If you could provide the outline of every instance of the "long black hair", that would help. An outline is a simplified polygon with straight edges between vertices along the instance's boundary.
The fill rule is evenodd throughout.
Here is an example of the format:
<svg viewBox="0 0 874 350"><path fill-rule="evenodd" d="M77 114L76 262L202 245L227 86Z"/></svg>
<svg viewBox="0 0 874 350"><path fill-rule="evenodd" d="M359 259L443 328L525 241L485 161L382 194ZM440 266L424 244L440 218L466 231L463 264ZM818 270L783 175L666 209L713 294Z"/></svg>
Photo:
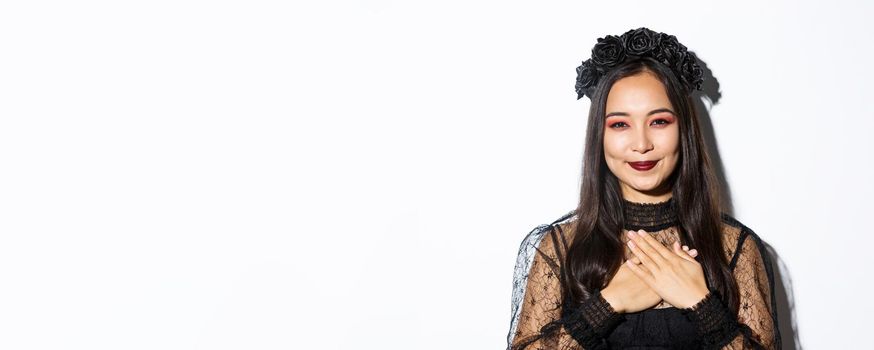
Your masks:
<svg viewBox="0 0 874 350"><path fill-rule="evenodd" d="M720 188L704 143L697 114L690 94L670 68L652 58L642 57L625 62L607 72L593 89L586 136L579 203L575 211L578 219L562 272L562 291L572 304L578 304L606 286L621 266L624 255L624 246L621 239L624 221L622 196L618 180L608 167L604 158L604 133L607 97L612 86L618 79L645 73L652 73L662 82L678 117L680 143L680 156L675 169L668 178L679 219L679 236L682 243L698 250L698 260L703 268L709 289L718 291L733 311L737 312L739 301L737 284L729 268L723 247L721 226Z"/></svg>

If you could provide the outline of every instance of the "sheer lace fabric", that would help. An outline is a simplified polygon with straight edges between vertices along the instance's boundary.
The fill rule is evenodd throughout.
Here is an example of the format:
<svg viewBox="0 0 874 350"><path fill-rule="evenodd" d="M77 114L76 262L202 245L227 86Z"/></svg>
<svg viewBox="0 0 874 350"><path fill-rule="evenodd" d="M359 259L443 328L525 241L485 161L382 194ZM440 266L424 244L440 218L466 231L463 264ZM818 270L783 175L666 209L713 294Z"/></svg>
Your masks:
<svg viewBox="0 0 874 350"><path fill-rule="evenodd" d="M566 305L567 301L562 299L560 287L560 271L564 256L571 241L576 218L570 212L550 224L538 226L527 234L520 247L514 272L511 327L507 337L508 349L605 349L631 347L675 349L778 349L780 341L773 297L773 276L768 258L760 239L755 233L730 216L723 214L723 238L725 253L738 285L740 296L740 306L737 314L732 313L720 295L714 291L696 305L687 309L677 308L664 301L650 309L635 313L618 314L597 291L580 305ZM669 247L679 237L673 200L655 204L625 203L626 229L648 231L656 240ZM625 246L625 260L634 257L633 253ZM621 235L623 242L629 239Z"/></svg>

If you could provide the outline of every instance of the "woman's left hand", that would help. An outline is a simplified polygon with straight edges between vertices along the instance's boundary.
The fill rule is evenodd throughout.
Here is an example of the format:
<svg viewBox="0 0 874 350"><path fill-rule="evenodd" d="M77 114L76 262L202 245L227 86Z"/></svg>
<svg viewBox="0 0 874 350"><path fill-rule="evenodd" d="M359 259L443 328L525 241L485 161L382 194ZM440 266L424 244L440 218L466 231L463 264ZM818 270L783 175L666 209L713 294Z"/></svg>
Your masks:
<svg viewBox="0 0 874 350"><path fill-rule="evenodd" d="M663 245L643 230L626 232L629 238L628 244L632 252L642 264L638 265L631 260L625 261L631 270L649 286L653 291L661 296L663 300L678 308L688 308L695 305L707 295L708 291L703 269L699 263L680 248L679 242L673 242L673 251Z"/></svg>

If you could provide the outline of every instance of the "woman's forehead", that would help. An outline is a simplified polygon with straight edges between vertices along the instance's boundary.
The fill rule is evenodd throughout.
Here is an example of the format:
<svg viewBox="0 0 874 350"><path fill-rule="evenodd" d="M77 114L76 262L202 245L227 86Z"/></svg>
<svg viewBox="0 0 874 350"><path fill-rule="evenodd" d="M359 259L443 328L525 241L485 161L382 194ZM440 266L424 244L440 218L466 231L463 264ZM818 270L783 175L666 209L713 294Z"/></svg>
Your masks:
<svg viewBox="0 0 874 350"><path fill-rule="evenodd" d="M651 74L639 74L637 75L623 78L615 82L608 95L606 106L606 111L607 115L613 114L618 115L624 114L630 116L648 116L650 111L661 109L667 109L673 111L673 107L668 96L663 84L655 77Z"/></svg>

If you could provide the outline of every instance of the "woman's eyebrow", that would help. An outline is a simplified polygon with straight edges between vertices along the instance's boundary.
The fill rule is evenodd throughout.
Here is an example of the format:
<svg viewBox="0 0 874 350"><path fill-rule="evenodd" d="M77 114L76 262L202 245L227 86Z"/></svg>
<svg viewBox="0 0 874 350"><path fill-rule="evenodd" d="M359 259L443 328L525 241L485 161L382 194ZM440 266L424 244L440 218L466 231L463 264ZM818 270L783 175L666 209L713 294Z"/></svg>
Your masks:
<svg viewBox="0 0 874 350"><path fill-rule="evenodd" d="M667 108L659 108L651 111L647 113L647 116L649 116L657 113L666 112L676 115L671 109ZM629 116L629 114L625 112L611 112L606 115L605 118L607 118L611 116Z"/></svg>

